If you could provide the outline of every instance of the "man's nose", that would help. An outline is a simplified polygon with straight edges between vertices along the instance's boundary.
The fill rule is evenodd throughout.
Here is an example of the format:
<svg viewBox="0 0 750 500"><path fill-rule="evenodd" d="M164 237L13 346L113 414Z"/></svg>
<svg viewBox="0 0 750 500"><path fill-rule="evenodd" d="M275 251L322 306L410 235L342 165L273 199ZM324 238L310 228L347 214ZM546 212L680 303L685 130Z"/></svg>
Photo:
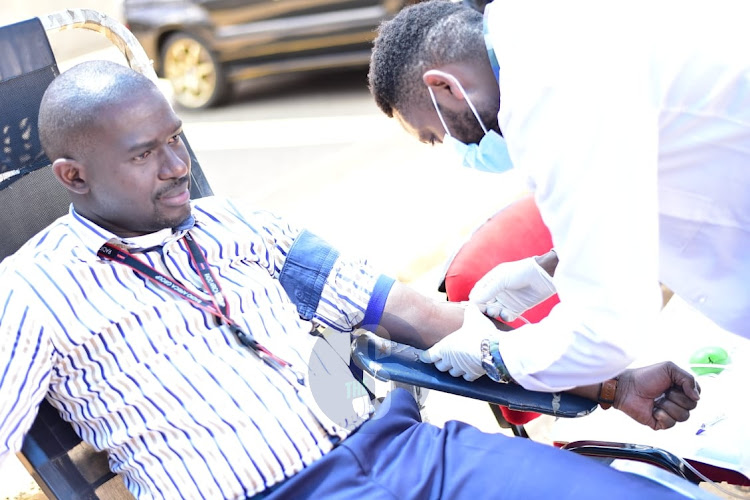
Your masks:
<svg viewBox="0 0 750 500"><path fill-rule="evenodd" d="M188 153L185 148L170 148L168 147L164 149L163 157L161 164L160 175L165 178L176 178L183 177L189 170L190 161Z"/></svg>

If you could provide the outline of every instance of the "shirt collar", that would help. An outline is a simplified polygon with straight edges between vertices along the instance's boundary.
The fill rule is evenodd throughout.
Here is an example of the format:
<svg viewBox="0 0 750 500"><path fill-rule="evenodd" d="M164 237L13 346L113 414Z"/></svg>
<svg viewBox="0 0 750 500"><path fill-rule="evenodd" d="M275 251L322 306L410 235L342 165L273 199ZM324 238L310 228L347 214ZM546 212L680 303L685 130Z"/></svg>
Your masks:
<svg viewBox="0 0 750 500"><path fill-rule="evenodd" d="M181 238L187 231L200 224L192 214L175 228L166 228L149 234L124 239L105 229L77 213L71 203L69 214L73 221L76 231L86 246L96 254L100 247L108 242L123 247L131 252L139 252L163 246L170 242Z"/></svg>

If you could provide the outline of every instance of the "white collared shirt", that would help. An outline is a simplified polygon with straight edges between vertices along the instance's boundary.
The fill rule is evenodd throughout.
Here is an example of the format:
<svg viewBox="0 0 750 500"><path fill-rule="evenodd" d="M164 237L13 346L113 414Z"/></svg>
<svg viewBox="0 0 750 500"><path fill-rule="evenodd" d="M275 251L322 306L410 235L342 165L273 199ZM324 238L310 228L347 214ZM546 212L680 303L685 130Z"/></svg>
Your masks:
<svg viewBox="0 0 750 500"><path fill-rule="evenodd" d="M233 333L212 316L119 263L97 257L97 250L107 241L118 238L72 211L41 232L0 266L0 456L17 451L44 395L92 446L109 451L111 468L122 475L130 491L138 498L245 498L302 469L332 448L332 438L344 437L367 418L369 408L340 422L316 406L321 394L309 382L316 376L337 378L330 389L345 394L353 380L344 359L319 359L331 351L318 347L321 339L310 334L312 323L304 321L280 284L278 277L299 230L266 213L240 214L234 206L217 198L204 198L194 202L195 227L189 231L204 253L229 305L229 316L266 348L306 375L306 385L291 384L239 342ZM350 332L363 318L378 275L362 260L337 258L326 281L312 322ZM180 232L165 231L127 240L136 257L203 297L207 296Z"/></svg>
<svg viewBox="0 0 750 500"><path fill-rule="evenodd" d="M600 381L615 375L631 362L637 349L649 345L642 325L651 323L661 307L660 281L721 327L750 338L750 56L750 31L747 26L750 4L741 0L722 0L706 3L671 0L616 3L587 0L569 2L496 0L488 6L488 28L500 68L501 105L498 117L514 165L529 176L542 217L550 230L560 261L554 280L561 302L543 322L522 327L517 335L504 336L500 349L511 375L528 389L555 390Z"/></svg>

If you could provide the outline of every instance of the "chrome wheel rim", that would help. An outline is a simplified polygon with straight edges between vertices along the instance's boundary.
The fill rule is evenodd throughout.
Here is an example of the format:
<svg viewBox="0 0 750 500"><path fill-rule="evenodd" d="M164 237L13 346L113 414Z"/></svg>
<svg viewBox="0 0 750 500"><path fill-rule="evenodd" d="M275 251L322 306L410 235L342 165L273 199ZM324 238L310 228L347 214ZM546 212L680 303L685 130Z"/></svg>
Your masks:
<svg viewBox="0 0 750 500"><path fill-rule="evenodd" d="M206 105L211 99L216 89L217 83L216 67L207 49L197 41L189 38L179 38L170 44L164 55L164 76L171 82L175 95L176 100L185 107L196 108Z"/></svg>

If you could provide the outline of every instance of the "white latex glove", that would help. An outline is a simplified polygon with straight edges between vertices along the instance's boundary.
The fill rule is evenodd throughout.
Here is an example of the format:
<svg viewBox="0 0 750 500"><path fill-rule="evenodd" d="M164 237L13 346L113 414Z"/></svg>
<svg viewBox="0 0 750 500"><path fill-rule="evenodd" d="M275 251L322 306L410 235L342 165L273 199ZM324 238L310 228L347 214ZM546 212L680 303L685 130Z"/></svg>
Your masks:
<svg viewBox="0 0 750 500"><path fill-rule="evenodd" d="M439 370L448 372L455 377L462 377L468 381L472 381L484 375L485 371L482 365L481 342L485 339L497 338L500 333L490 319L483 314L476 305L468 304L464 312L464 319L461 328L448 335L431 347L420 354L420 360L426 363L434 363Z"/></svg>
<svg viewBox="0 0 750 500"><path fill-rule="evenodd" d="M537 262L535 256L520 260L502 263L491 270L476 283L469 294L469 301L485 308L486 315L493 317L499 317L506 321L512 321L518 318L522 313L547 299L556 293L551 277Z"/></svg>

